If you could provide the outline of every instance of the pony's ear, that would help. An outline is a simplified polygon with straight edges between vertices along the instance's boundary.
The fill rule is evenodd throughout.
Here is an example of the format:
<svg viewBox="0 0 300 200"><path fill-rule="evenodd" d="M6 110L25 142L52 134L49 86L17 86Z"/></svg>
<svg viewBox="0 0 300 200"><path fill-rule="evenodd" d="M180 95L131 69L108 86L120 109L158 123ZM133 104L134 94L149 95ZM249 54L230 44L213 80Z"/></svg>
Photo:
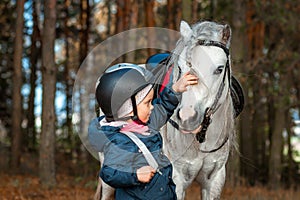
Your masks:
<svg viewBox="0 0 300 200"><path fill-rule="evenodd" d="M188 39L192 36L193 32L191 28L188 23L182 20L180 24L180 31L181 35L184 39Z"/></svg>
<svg viewBox="0 0 300 200"><path fill-rule="evenodd" d="M224 25L224 27L222 31L222 41L228 48L230 45L231 33L231 29L229 25L225 24L227 25Z"/></svg>

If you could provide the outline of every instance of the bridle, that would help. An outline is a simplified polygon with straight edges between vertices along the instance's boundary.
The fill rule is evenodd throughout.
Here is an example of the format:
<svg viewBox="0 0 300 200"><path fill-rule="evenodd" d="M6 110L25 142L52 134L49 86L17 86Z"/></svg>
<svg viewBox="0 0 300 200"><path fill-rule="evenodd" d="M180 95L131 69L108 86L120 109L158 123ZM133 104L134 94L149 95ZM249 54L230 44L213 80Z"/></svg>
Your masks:
<svg viewBox="0 0 300 200"><path fill-rule="evenodd" d="M218 91L213 103L211 106L206 108L205 112L204 117L200 125L201 129L197 134L196 132L196 138L199 143L203 143L205 141L207 129L212 121L212 117L213 115L219 107L218 102L219 104L219 99L221 98L224 88L227 74L228 81L230 85L230 80L231 74L230 70L229 57L229 50L223 43L215 41L203 40L198 40L196 44L196 45L209 46L213 46L221 48L225 53L227 57L226 65L224 70L225 70L222 81L218 89ZM228 135L227 135L220 146L212 150L208 151L201 150L202 152L207 153L211 153L216 151L223 147L224 145L227 141L229 137ZM173 125L172 126L179 130L179 126L174 120L170 119L169 118L169 122ZM191 62L187 61L187 65L192 69L192 65Z"/></svg>

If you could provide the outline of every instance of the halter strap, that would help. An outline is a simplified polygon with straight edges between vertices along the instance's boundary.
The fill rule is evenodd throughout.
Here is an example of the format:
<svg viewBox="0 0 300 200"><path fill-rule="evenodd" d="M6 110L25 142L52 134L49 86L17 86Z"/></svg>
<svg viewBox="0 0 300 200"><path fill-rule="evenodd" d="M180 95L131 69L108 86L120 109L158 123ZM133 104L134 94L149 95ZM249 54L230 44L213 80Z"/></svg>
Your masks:
<svg viewBox="0 0 300 200"><path fill-rule="evenodd" d="M215 46L223 49L227 56L228 58L229 54L229 50L223 43L215 41L205 40L198 40L197 44L199 45L206 46Z"/></svg>

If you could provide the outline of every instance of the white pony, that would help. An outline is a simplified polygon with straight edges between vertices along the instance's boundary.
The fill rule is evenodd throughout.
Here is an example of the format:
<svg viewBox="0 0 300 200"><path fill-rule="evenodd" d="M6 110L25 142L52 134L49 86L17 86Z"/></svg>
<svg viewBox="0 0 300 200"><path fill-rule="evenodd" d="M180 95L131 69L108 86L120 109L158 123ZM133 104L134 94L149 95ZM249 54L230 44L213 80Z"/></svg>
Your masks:
<svg viewBox="0 0 300 200"><path fill-rule="evenodd" d="M229 51L231 32L229 25L222 25L212 22L201 22L196 24L191 27L185 22L181 22L180 31L181 37L176 46L170 59L170 64L174 65L173 80L188 71L190 71L199 77L199 81L198 85L192 86L183 94L180 104L171 119L171 123L168 123L161 132L164 138L164 151L171 161L174 167L173 177L176 185L176 191L178 199L184 199L186 188L195 180L200 183L202 192L202 199L219 199L225 182L226 172L225 167L231 147L235 142L234 125L235 109L232 101L231 88L231 75Z"/></svg>
<svg viewBox="0 0 300 200"><path fill-rule="evenodd" d="M202 199L208 200L213 199L219 199L225 182L226 172L225 167L231 147L235 146L234 119L241 111L243 106L243 99L239 99L242 94L236 94L242 91L240 87L234 88L238 82L231 75L229 50L231 35L231 30L229 26L207 21L197 23L190 27L186 22L182 21L180 27L181 38L178 41L176 47L169 58L165 68L173 67L173 83L183 74L188 71L197 75L199 80L197 85L189 86L188 91L184 92L179 105L167 125L162 128L161 132L163 136L163 148L164 152L169 158L174 166L173 177L176 187L176 192L179 200L183 200L185 196L185 191L190 184L195 180L200 183L202 192ZM103 182L98 186L95 199L113 199L113 189ZM100 162L102 162L103 157L100 153ZM234 103L240 100L235 107ZM233 80L235 85L230 85Z"/></svg>

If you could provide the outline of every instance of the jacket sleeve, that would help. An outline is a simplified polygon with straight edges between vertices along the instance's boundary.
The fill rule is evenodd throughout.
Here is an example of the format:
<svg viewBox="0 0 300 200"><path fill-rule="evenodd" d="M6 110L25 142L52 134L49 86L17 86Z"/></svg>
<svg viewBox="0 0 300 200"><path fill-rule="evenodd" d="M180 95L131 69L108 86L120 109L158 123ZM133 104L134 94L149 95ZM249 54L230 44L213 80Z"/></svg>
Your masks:
<svg viewBox="0 0 300 200"><path fill-rule="evenodd" d="M90 123L88 129L88 144L92 149L93 151L98 152L103 152L104 145L108 142L108 140L106 136L103 132L100 131L101 126L100 126L98 118L94 118Z"/></svg>
<svg viewBox="0 0 300 200"><path fill-rule="evenodd" d="M111 142L105 146L104 151L104 160L103 165L100 171L100 176L104 182L111 186L116 188L119 187L128 187L141 184L137 178L136 171L138 167L135 162L136 157L140 153L134 153L136 148L132 142L123 140L124 141L115 141Z"/></svg>
<svg viewBox="0 0 300 200"><path fill-rule="evenodd" d="M154 100L153 103L154 109L153 107L149 121L148 126L156 130L159 130L168 120L173 114L181 98L181 93L175 93L172 88L167 87L161 92L160 97Z"/></svg>

